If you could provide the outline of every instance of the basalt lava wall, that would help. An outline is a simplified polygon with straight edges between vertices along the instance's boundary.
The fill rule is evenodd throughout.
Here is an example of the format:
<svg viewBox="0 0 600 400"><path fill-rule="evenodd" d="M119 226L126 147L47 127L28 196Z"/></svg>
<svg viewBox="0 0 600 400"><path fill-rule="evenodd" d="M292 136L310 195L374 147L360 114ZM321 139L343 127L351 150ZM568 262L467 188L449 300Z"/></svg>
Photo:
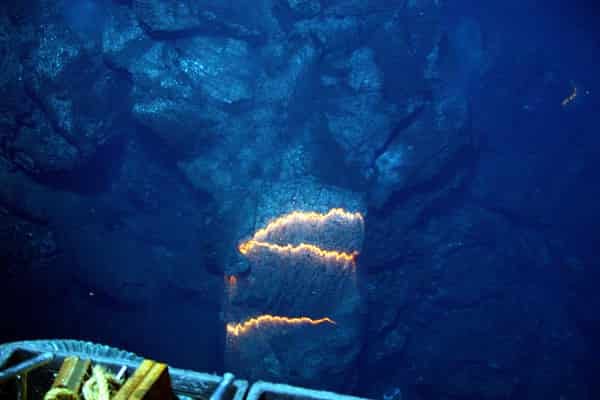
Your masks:
<svg viewBox="0 0 600 400"><path fill-rule="evenodd" d="M357 283L357 257L361 250L364 237L364 206L359 196L353 193L304 181L285 187L288 199L297 198L313 199L303 204L304 210L293 209L294 203L281 197L282 187L265 193L256 207L255 232L241 241L237 249L249 264L249 272L227 276L225 309L226 331L225 364L227 368L254 379L284 380L303 385L314 385L317 381L322 388L351 390L357 378L357 371L354 367L358 360L363 329L361 310L363 306Z"/></svg>

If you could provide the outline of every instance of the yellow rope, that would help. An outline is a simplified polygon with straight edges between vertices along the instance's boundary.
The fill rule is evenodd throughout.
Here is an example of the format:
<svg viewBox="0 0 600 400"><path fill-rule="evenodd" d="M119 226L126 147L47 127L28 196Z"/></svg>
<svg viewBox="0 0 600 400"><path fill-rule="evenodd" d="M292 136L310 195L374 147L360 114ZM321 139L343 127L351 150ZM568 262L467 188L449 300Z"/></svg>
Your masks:
<svg viewBox="0 0 600 400"><path fill-rule="evenodd" d="M69 389L65 388L53 388L47 392L44 397L44 400L79 400L78 394Z"/></svg>
<svg viewBox="0 0 600 400"><path fill-rule="evenodd" d="M109 400L109 393L107 381L104 370L98 366L93 367L93 374L96 379L98 390L98 400Z"/></svg>
<svg viewBox="0 0 600 400"><path fill-rule="evenodd" d="M84 383L82 390L83 398L86 400L110 400L111 390L110 385L116 386L121 383L116 381L115 377L100 366L94 366L91 377Z"/></svg>

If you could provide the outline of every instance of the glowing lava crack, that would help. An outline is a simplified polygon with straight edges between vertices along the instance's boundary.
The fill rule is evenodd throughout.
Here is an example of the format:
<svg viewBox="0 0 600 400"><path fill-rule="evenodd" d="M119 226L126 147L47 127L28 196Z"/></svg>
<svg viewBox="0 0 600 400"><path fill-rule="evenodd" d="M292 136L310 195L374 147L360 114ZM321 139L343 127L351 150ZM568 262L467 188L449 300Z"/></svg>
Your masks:
<svg viewBox="0 0 600 400"><path fill-rule="evenodd" d="M335 321L327 317L318 319L314 319L307 317L290 317L276 316L268 314L264 314L247 320L242 323L227 323L226 330L229 335L238 336L248 333L250 330L258 328L262 325L272 326L281 325L297 326L298 325L317 325L327 323L335 325Z"/></svg>
<svg viewBox="0 0 600 400"><path fill-rule="evenodd" d="M257 231L251 239L246 241L239 245L238 250L244 255L248 255L253 249L262 248L281 254L292 255L311 254L328 261L333 261L347 263L353 263L358 255L358 251L347 252L323 249L313 244L301 243L297 245L282 245L269 242L268 239L270 235L291 225L300 224L322 224L334 219L338 219L348 223L358 222L363 225L364 221L362 215L358 212L352 213L339 208L334 208L324 214L312 212L295 211L278 218L272 221L264 228Z"/></svg>

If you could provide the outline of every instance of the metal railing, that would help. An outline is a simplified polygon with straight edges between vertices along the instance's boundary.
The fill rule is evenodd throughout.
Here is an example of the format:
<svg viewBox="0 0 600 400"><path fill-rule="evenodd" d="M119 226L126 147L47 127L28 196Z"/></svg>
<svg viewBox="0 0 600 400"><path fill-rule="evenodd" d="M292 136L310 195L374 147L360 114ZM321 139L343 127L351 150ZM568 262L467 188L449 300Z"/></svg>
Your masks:
<svg viewBox="0 0 600 400"><path fill-rule="evenodd" d="M100 345L76 341L32 341L0 345L0 387L10 381L17 382L16 394L19 400L27 400L29 376L38 369L46 368L55 369L66 357L74 355L90 359L94 362L121 372L125 369L135 370L143 359L131 353ZM222 376L174 368L170 368L169 372L175 393L182 398L193 399L197 396L211 400L258 400L262 398L274 399L281 398L288 400L365 400L367 399L327 391L315 390L291 385L260 381L255 382L250 386L246 380L238 379L231 373L226 373ZM13 360L13 364L7 366L9 360Z"/></svg>

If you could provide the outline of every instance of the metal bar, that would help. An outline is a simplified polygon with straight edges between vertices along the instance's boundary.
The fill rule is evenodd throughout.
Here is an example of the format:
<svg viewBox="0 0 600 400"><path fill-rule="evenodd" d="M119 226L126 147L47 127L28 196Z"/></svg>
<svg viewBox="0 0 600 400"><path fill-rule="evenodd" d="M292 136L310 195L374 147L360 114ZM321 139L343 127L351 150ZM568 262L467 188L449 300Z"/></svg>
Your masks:
<svg viewBox="0 0 600 400"><path fill-rule="evenodd" d="M28 400L28 373L26 372L22 374L17 376L18 385L17 388L17 400Z"/></svg>
<svg viewBox="0 0 600 400"><path fill-rule="evenodd" d="M6 369L0 372L0 382L6 381L27 373L44 365L52 361L55 357L53 353L42 353L42 354L22 362L16 365Z"/></svg>
<svg viewBox="0 0 600 400"><path fill-rule="evenodd" d="M284 398L299 400L368 400L368 399L345 395L327 391L309 389L305 388L282 384L260 381L256 381L251 387L246 398L248 400L258 400L267 396L262 396L266 394L271 398L286 397Z"/></svg>
<svg viewBox="0 0 600 400"><path fill-rule="evenodd" d="M210 400L222 400L224 395L226 391L233 381L235 377L233 374L227 372L223 375L223 379L220 382L218 386L210 397Z"/></svg>

